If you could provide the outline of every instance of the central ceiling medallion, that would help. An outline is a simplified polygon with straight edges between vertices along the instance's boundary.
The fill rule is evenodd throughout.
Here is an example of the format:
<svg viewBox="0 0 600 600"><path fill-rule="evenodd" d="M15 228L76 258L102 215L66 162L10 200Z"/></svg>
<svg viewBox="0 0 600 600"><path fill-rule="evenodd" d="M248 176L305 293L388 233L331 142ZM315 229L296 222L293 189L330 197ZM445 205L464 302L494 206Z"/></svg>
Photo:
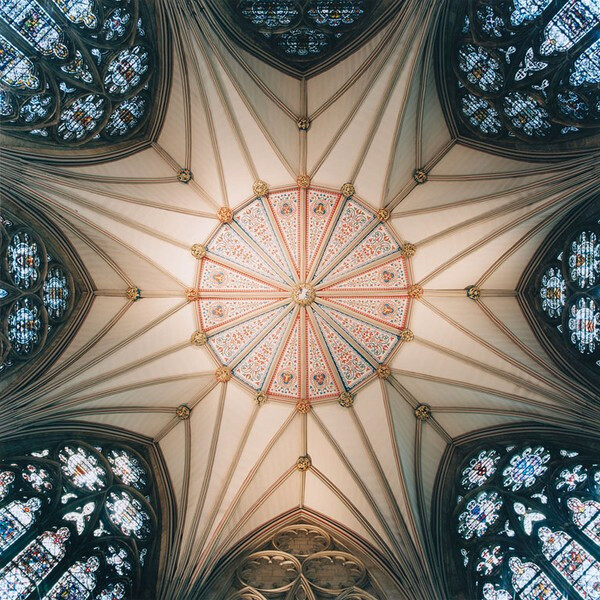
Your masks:
<svg viewBox="0 0 600 600"><path fill-rule="evenodd" d="M222 223L205 246L206 252L200 262L198 289L199 326L208 338L206 346L219 364L229 368L234 378L254 391L279 399L315 401L340 398L342 394L355 390L377 376L379 366L388 363L403 338L410 304L409 290L408 259L403 253L403 245L388 223L378 219L377 212L356 197L313 187L306 189L296 187L254 198L233 212L231 221Z"/></svg>

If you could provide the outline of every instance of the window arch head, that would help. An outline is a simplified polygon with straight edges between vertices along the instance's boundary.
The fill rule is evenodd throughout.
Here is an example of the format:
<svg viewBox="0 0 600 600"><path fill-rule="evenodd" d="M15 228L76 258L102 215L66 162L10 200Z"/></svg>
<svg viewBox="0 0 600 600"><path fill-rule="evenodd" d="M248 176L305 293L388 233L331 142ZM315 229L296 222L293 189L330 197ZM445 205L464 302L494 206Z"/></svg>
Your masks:
<svg viewBox="0 0 600 600"><path fill-rule="evenodd" d="M469 0L463 3L448 3L440 41L440 77L449 119L461 137L482 142L485 147L545 154L596 146L593 141L581 139L598 134L600 127L600 42L597 35L600 19L599 3L588 0L500 0Z"/></svg>
<svg viewBox="0 0 600 600"><path fill-rule="evenodd" d="M598 598L600 591L600 442L561 437L564 442L556 443L557 435L518 434L466 444L455 452L445 480L439 506L446 506L439 531L445 531L446 575L451 597L478 600L532 600L536 599L565 600L569 598Z"/></svg>
<svg viewBox="0 0 600 600"><path fill-rule="evenodd" d="M137 0L116 1L112 0L48 0L10 0L0 5L0 122L4 132L20 138L27 145L33 144L68 150L74 147L96 148L120 143L139 136L148 127L160 75L157 71L156 32L159 26L154 13L154 3Z"/></svg>
<svg viewBox="0 0 600 600"><path fill-rule="evenodd" d="M591 384L591 389L596 389L600 384L600 211L593 211L594 198L569 216L554 229L531 262L519 287L522 306L541 342L562 368L569 372L574 378Z"/></svg>
<svg viewBox="0 0 600 600"><path fill-rule="evenodd" d="M69 267L70 261L64 255L60 244L20 211L12 211L4 207L4 199L0 215L0 380L6 380L19 371L21 367L46 353L69 327L73 311L85 295L82 278ZM74 275L81 284L77 285Z"/></svg>
<svg viewBox="0 0 600 600"><path fill-rule="evenodd" d="M67 441L38 441L21 453L7 455L5 446L0 455L0 597L12 600L23 600L35 591L43 600L56 600L63 598L118 600L152 597L160 529L157 491L147 459L135 448L107 441L71 439Z"/></svg>

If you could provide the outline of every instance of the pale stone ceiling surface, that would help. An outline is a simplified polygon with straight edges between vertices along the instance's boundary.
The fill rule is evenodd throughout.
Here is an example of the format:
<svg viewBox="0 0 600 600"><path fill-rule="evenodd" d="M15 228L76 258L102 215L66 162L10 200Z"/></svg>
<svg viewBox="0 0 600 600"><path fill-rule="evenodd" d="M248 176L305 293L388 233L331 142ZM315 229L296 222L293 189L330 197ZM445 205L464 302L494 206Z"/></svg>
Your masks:
<svg viewBox="0 0 600 600"><path fill-rule="evenodd" d="M599 190L594 156L548 164L509 160L457 144L447 130L436 90L432 53L438 3L407 0L399 16L347 59L310 80L298 80L277 71L237 48L234 53L202 19L193 21L182 4L169 4L173 54L170 94L161 133L148 149L116 161L84 166L48 165L7 157L5 181L15 190L31 193L58 224L84 261L96 288L94 303L77 335L53 366L23 394L12 396L11 426L51 419L112 425L146 435L160 444L176 498L177 527L173 540L163 546L165 567L160 584L160 598L189 598L228 549L263 523L294 507L307 507L342 523L372 544L405 578L405 598L440 598L430 523L432 491L440 458L451 440L477 429L527 421L593 428L600 424L599 411L589 405L590 392L561 373L537 342L515 298L517 283L534 252L557 221L583 198ZM346 181L354 184L357 196L374 209L385 208L392 213L389 222L399 240L414 243L417 252L408 262L407 278L424 289L423 297L412 300L407 324L415 340L400 344L389 360L390 378L372 378L357 392L352 407L342 408L334 396L314 404L309 412L297 410L294 398L274 397L257 406L253 392L235 378L217 382L215 354L190 342L191 333L202 328L197 303L185 291L196 286L202 263L189 252L194 244L207 244L220 225L216 212L223 206L235 210L253 198L253 182L263 179L272 190L293 188L299 174L309 174L313 186L336 193ZM480 301L467 299L464 289L472 284L483 288ZM429 420L417 420L414 409L422 403L432 407ZM300 473L295 466L301 455L310 455L313 467ZM124 293L130 285L141 289L142 298L131 303ZM186 184L176 179L180 168L190 169L194 177ZM175 410L182 403L191 409L190 419L178 419ZM419 185L412 175L422 168L429 178ZM297 128L300 116L311 120L308 132Z"/></svg>

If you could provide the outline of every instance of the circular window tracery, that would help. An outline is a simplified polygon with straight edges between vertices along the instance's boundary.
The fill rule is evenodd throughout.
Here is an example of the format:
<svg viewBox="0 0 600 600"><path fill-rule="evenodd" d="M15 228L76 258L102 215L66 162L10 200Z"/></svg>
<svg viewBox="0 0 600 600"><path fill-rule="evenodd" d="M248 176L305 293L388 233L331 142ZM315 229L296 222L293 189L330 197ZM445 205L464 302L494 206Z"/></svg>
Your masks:
<svg viewBox="0 0 600 600"><path fill-rule="evenodd" d="M402 253L402 244L389 224L379 220L375 211L356 198L316 188L293 188L253 199L234 212L231 222L223 223L206 245L206 254L200 259L198 312L202 330L208 337L207 347L219 364L229 367L236 378L255 392L260 390L283 399L308 399L312 401L338 397L375 377L378 366L390 360L401 339L410 308L408 260Z"/></svg>
<svg viewBox="0 0 600 600"><path fill-rule="evenodd" d="M82 441L71 442L42 446L26 455L10 457L3 456L0 463L0 553L3 565L0 571L0 596L14 600L23 599L35 592L46 600L100 598L111 600L141 597L142 576L149 577L147 557L155 555L157 520L151 505L154 501L149 468L143 459L133 449L110 445L106 447L92 446ZM146 497L126 482L133 473L146 482L143 487ZM119 458L117 466L113 467L115 457Z"/></svg>
<svg viewBox="0 0 600 600"><path fill-rule="evenodd" d="M36 231L7 214L0 217L0 377L41 352L69 318L74 305L76 292L73 279L67 267L48 254L45 244Z"/></svg>
<svg viewBox="0 0 600 600"><path fill-rule="evenodd" d="M520 140L528 144L561 142L597 133L600 127L600 44L596 34L600 18L598 3L585 0L562 0L558 2L540 2L536 0L470 0L459 8L449 7L447 26L443 29L445 47L440 60L446 60L444 84L458 120L469 134L485 142L518 148Z"/></svg>
<svg viewBox="0 0 600 600"><path fill-rule="evenodd" d="M83 144L96 145L135 134L149 118L150 100L157 77L152 75L156 61L150 11L146 3L133 0L72 1L52 0L44 4L34 0L11 0L0 5L0 122L4 131L29 139L56 144L77 145Z"/></svg>
<svg viewBox="0 0 600 600"><path fill-rule="evenodd" d="M447 539L452 556L449 565L453 597L477 600L530 600L541 597L559 600L574 597L595 598L599 595L600 567L600 464L591 450L579 452L551 443L520 443L516 445L500 445L491 443L466 453L461 463L456 462L456 474L446 493L446 500L452 498L455 508L448 517L452 523L443 530L451 532Z"/></svg>

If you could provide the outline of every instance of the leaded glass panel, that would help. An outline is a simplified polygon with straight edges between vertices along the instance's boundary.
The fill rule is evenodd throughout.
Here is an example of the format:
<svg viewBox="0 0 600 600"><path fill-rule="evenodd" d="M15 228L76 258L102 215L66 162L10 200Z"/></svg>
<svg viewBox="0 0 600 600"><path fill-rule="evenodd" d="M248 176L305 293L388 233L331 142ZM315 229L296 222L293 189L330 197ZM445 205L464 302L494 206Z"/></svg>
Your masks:
<svg viewBox="0 0 600 600"><path fill-rule="evenodd" d="M115 139L121 140L135 134L146 122L150 113L150 102L157 78L154 74L156 63L151 6L139 0L46 0L7 0L0 5L0 122L4 131L35 141L73 146L82 144L95 145Z"/></svg>
<svg viewBox="0 0 600 600"><path fill-rule="evenodd" d="M454 489L456 507L451 516L457 544L455 560L466 568L467 586L463 590L469 600L564 600L577 598L587 600L600 598L600 501L594 479L600 467L600 457L559 446L554 442L541 444L491 445L469 452L457 467Z"/></svg>
<svg viewBox="0 0 600 600"><path fill-rule="evenodd" d="M153 575L142 563L149 564L142 557L155 552L157 523L153 508L154 496L148 468L143 458L132 449L111 445L92 445L76 440L33 449L29 456L0 456L0 479L4 484L4 495L0 500L0 597L4 600L25 600L35 591L42 600L84 600L93 598L118 599L149 598L141 588L147 585L142 578L152 579ZM147 494L143 497L131 483L143 482L138 485Z"/></svg>
<svg viewBox="0 0 600 600"><path fill-rule="evenodd" d="M0 377L13 371L17 364L21 364L39 354L67 320L74 306L76 291L72 276L66 266L49 256L43 240L36 231L7 213L2 213L0 220ZM32 472L31 477L41 476Z"/></svg>
<svg viewBox="0 0 600 600"><path fill-rule="evenodd" d="M599 96L597 83L600 79L600 47L597 36L600 19L600 6L596 0L500 0L468 0L452 19L453 34L447 36L453 72L452 96L456 98L456 108L462 123L484 140L522 141L546 143L596 133L600 127Z"/></svg>

